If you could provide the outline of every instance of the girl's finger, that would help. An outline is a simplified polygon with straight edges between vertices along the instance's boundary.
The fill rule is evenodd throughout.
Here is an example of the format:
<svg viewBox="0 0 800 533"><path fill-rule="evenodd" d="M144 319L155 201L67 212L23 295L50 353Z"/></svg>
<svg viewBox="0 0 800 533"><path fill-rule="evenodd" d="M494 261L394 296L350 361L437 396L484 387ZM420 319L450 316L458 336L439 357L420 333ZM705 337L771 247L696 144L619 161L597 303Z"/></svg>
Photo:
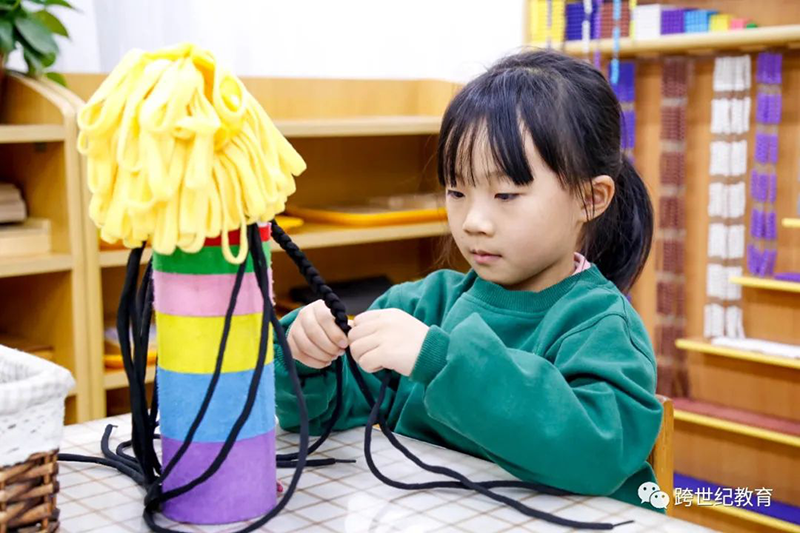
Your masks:
<svg viewBox="0 0 800 533"><path fill-rule="evenodd" d="M297 350L295 358L313 368L325 368L331 363L331 357L326 354L313 344L302 327L290 330L296 346Z"/></svg>
<svg viewBox="0 0 800 533"><path fill-rule="evenodd" d="M317 317L309 317L310 319L304 325L304 330L310 341L319 349L331 357L335 357L341 353L343 349L331 340L321 324L315 319Z"/></svg>
<svg viewBox="0 0 800 533"><path fill-rule="evenodd" d="M351 344L357 340L364 338L377 332L380 328L381 322L373 320L369 320L371 321L356 323L348 333L347 337L350 344Z"/></svg>
<svg viewBox="0 0 800 533"><path fill-rule="evenodd" d="M380 338L376 335L371 335L361 338L356 341L351 342L350 347L350 352L355 360L360 363L360 360L365 353L377 349L380 345Z"/></svg>
<svg viewBox="0 0 800 533"><path fill-rule="evenodd" d="M380 352L374 349L364 353L358 363L362 370L368 373L374 373L383 369L380 359Z"/></svg>
<svg viewBox="0 0 800 533"><path fill-rule="evenodd" d="M348 346L348 338L336 322L326 305L321 306L317 306L314 310L314 314L316 318L316 323L319 324L326 336L334 345L339 347L339 352Z"/></svg>
<svg viewBox="0 0 800 533"><path fill-rule="evenodd" d="M381 317L381 315L387 310L383 309L375 309L360 314L354 317L353 324L355 326L366 323L366 322L373 321Z"/></svg>

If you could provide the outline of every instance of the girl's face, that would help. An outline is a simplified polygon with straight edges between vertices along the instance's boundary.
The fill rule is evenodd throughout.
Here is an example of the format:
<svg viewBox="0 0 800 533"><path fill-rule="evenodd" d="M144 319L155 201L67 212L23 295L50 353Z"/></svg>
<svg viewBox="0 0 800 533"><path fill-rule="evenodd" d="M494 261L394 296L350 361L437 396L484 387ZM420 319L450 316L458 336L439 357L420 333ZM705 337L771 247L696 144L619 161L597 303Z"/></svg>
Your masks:
<svg viewBox="0 0 800 533"><path fill-rule="evenodd" d="M518 186L500 170L492 158L488 144L485 140L476 142L472 159L475 184L459 177L457 186L446 188L446 206L450 230L460 251L480 277L510 289L540 291L568 277L574 270L573 261L583 223L586 219L583 203L576 195L564 189L555 173L543 162L530 138L526 141L526 152L535 180L528 185Z"/></svg>

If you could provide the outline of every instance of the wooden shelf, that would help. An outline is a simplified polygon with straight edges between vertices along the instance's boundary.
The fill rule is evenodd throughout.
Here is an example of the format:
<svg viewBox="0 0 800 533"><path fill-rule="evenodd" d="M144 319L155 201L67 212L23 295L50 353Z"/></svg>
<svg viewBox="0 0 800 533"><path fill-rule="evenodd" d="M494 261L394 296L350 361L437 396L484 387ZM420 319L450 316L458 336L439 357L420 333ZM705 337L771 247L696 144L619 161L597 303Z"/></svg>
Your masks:
<svg viewBox="0 0 800 533"><path fill-rule="evenodd" d="M46 254L46 255L6 258L0 258L0 278L55 272L68 271L72 269L73 263L72 257L68 254Z"/></svg>
<svg viewBox="0 0 800 533"><path fill-rule="evenodd" d="M677 409L675 411L675 420L694 424L743 435L763 440L766 440L797 448L800 448L800 437L799 437L757 427L690 412Z"/></svg>
<svg viewBox="0 0 800 533"><path fill-rule="evenodd" d="M784 218L782 221L782 226L786 228L796 228L794 229L800 228L800 218Z"/></svg>
<svg viewBox="0 0 800 533"><path fill-rule="evenodd" d="M105 390L113 390L128 387L127 377L124 370L106 370L104 376L103 384ZM151 383L154 381L156 370L156 365L149 365L146 370L145 383Z"/></svg>
<svg viewBox="0 0 800 533"><path fill-rule="evenodd" d="M99 256L99 265L102 267L113 267L126 266L128 261L130 250L126 249L120 250L101 250ZM146 248L142 255L141 264L146 264L152 256L152 248Z"/></svg>
<svg viewBox="0 0 800 533"><path fill-rule="evenodd" d="M791 432L779 431L783 427L789 427L795 429L800 423L780 418L761 415L748 411L726 407L711 403L680 398L673 399L675 407L674 416L676 421L684 422L781 444L792 447L800 448L800 438L795 431ZM735 421L736 419L745 421Z"/></svg>
<svg viewBox="0 0 800 533"><path fill-rule="evenodd" d="M654 39L636 39L626 38L620 39L619 55L625 57L644 55L648 56L664 54L695 53L712 53L716 51L737 49L748 51L758 50L770 47L792 47L800 42L800 25L786 25L717 32L667 35ZM584 56L582 41L566 41L561 47L558 43L553 47L573 56ZM599 49L602 55L610 55L613 51L613 39L601 39L599 43ZM598 43L594 41L590 44L592 54L597 49ZM544 43L532 43L537 47L545 47Z"/></svg>
<svg viewBox="0 0 800 533"><path fill-rule="evenodd" d="M446 222L429 222L412 224L372 227L350 227L327 224L307 223L290 234L293 241L302 249L320 248L380 242L394 241L439 236L447 234L448 230ZM99 263L101 267L118 267L127 265L129 250L102 250L100 254ZM152 255L152 250L148 248L142 255L142 264L146 263ZM270 247L273 252L284 252L273 240Z"/></svg>
<svg viewBox="0 0 800 533"><path fill-rule="evenodd" d="M439 236L447 234L448 230L446 221L375 227L348 227L336 225L313 223L307 223L290 234L293 241L302 249L320 248L390 241ZM284 251L271 240L271 248L273 252L280 252Z"/></svg>
<svg viewBox="0 0 800 533"><path fill-rule="evenodd" d="M765 354L757 352L753 352L716 345L704 339L677 339L676 346L680 349L724 357L783 367L796 369L800 369L800 360L784 357Z"/></svg>
<svg viewBox="0 0 800 533"><path fill-rule="evenodd" d="M45 124L41 125L0 125L0 144L39 142L48 142L63 141L65 138L65 129L63 125L56 125Z"/></svg>
<svg viewBox="0 0 800 533"><path fill-rule="evenodd" d="M431 135L439 133L442 118L434 116L372 116L368 117L354 117L334 119L294 120L276 120L275 125L286 137L295 138L362 136L419 135Z"/></svg>
<svg viewBox="0 0 800 533"><path fill-rule="evenodd" d="M751 288L764 289L800 293L800 283L786 281L782 281L766 278L761 278L749 276L738 276L730 278L730 282L736 284Z"/></svg>

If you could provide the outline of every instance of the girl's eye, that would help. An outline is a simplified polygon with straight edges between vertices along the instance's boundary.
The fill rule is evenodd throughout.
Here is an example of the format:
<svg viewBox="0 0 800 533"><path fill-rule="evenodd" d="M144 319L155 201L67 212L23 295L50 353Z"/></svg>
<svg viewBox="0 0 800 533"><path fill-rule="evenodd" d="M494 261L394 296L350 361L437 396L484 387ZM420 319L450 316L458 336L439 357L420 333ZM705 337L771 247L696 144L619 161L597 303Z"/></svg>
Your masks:
<svg viewBox="0 0 800 533"><path fill-rule="evenodd" d="M448 189L447 192L447 196L448 196L455 199L459 199L464 197L464 194L461 192L456 190Z"/></svg>
<svg viewBox="0 0 800 533"><path fill-rule="evenodd" d="M495 195L495 199L496 198L502 201L507 201L512 200L518 197L520 193L499 193Z"/></svg>

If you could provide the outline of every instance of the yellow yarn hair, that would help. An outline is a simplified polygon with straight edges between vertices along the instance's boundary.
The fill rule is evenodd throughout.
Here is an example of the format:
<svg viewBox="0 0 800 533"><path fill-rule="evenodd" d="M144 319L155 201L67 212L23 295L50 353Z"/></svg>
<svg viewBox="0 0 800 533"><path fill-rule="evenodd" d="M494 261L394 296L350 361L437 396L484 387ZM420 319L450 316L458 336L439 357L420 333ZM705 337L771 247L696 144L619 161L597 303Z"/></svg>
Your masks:
<svg viewBox="0 0 800 533"><path fill-rule="evenodd" d="M235 76L218 65L210 52L187 44L152 52L133 51L127 54L93 95L78 116L80 152L88 158L88 182L91 193L90 217L101 229L101 238L112 243L120 240L128 247L137 247L150 240L156 253L171 254L178 248L190 253L200 251L206 238L222 236L222 251L229 263L240 263L247 257L246 225L259 221L267 222L285 208L286 199L295 191L294 177L305 171L306 163L277 129L263 109ZM242 230L242 245L236 258L230 251L227 232L238 229Z"/></svg>

